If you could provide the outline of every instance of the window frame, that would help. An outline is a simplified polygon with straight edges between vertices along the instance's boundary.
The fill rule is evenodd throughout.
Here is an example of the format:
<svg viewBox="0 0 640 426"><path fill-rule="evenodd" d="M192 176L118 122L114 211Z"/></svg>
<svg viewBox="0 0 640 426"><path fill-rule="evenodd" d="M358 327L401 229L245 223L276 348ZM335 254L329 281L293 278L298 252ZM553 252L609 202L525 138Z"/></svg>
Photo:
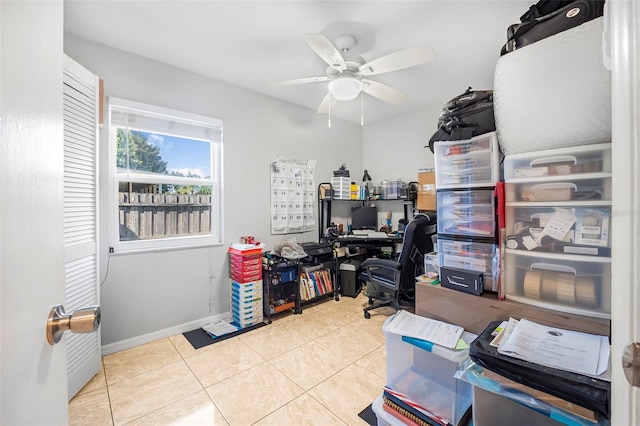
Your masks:
<svg viewBox="0 0 640 426"><path fill-rule="evenodd" d="M224 240L223 228L223 121L221 120L181 111L113 97L108 98L108 122L109 142L108 146L109 180L111 184L110 215L111 246L115 253L125 253L174 250L216 246L222 245ZM125 109L171 118L181 122L191 122L195 125L219 131L220 140L207 140L170 132L163 133L152 130L130 128L133 130L204 141L210 143L211 167L211 178L199 178L172 176L134 171L119 171L117 164L117 128L122 128L112 122L112 108ZM211 186L210 233L205 235L187 235L172 237L125 241L120 241L119 220L119 184L129 182L147 184L167 184Z"/></svg>

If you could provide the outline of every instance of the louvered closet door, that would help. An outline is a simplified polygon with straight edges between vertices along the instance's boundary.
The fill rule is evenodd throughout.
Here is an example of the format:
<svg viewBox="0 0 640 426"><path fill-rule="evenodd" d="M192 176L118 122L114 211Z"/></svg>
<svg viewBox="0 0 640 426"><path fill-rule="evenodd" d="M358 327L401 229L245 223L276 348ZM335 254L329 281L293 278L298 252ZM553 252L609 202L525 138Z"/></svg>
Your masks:
<svg viewBox="0 0 640 426"><path fill-rule="evenodd" d="M70 58L65 56L63 85L64 125L64 235L65 257L65 310L70 313L79 308L91 305L99 305L98 264L98 228L97 217L98 195L97 175L98 167L97 158L98 78ZM69 400L101 369L100 329L98 332L85 334L66 333L68 381Z"/></svg>

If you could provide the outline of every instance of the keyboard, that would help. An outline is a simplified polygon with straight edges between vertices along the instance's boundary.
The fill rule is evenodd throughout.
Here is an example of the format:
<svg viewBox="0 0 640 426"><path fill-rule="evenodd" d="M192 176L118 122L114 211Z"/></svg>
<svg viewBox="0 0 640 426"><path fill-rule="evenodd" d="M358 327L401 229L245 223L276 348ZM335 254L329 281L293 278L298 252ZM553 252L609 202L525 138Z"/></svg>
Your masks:
<svg viewBox="0 0 640 426"><path fill-rule="evenodd" d="M382 232L371 232L367 235L369 239L370 238L388 238L388 236L386 233Z"/></svg>
<svg viewBox="0 0 640 426"><path fill-rule="evenodd" d="M374 231L369 230L366 230L362 229L364 230L353 230L352 233L355 236L365 235L364 236L370 235L368 234Z"/></svg>

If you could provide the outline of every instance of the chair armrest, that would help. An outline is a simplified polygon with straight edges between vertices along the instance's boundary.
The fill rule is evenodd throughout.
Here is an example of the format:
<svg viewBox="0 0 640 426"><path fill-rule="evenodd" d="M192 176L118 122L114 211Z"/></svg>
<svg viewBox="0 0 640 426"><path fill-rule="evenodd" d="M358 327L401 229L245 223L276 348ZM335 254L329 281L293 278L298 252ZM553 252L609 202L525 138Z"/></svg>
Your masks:
<svg viewBox="0 0 640 426"><path fill-rule="evenodd" d="M363 272L360 277L365 281L390 289L397 290L399 286L400 275L402 267L401 264L395 261L387 259L377 259L373 258L365 260L361 265L363 270Z"/></svg>
<svg viewBox="0 0 640 426"><path fill-rule="evenodd" d="M383 259L371 258L364 261L361 265L362 268L372 267L388 269L394 271L399 271L402 267L400 263L396 261L388 259Z"/></svg>

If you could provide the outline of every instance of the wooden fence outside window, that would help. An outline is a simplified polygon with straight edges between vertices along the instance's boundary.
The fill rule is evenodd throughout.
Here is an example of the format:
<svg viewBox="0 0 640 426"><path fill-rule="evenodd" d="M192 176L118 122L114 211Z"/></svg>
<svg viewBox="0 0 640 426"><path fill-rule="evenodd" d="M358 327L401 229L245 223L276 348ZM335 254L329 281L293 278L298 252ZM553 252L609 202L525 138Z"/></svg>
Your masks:
<svg viewBox="0 0 640 426"><path fill-rule="evenodd" d="M129 192L119 192L119 227L120 241L126 241L202 235L211 234L211 194L160 194Z"/></svg>

